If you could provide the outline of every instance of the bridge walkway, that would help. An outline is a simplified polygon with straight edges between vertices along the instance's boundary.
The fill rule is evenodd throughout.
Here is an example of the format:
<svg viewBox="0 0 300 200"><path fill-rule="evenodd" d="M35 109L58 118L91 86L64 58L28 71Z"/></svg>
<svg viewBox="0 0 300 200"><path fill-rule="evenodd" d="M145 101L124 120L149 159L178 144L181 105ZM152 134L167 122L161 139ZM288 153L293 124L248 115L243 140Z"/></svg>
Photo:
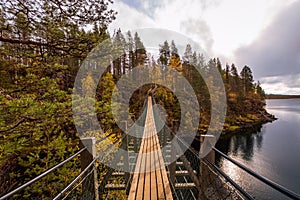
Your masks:
<svg viewBox="0 0 300 200"><path fill-rule="evenodd" d="M144 130L143 137L140 148L139 153L136 164L128 198L129 200L140 199L145 199L143 200L152 199L165 199L172 200L173 198L171 189L163 157L160 146L159 140L156 129L152 105L152 99L149 95L148 99L147 112Z"/></svg>

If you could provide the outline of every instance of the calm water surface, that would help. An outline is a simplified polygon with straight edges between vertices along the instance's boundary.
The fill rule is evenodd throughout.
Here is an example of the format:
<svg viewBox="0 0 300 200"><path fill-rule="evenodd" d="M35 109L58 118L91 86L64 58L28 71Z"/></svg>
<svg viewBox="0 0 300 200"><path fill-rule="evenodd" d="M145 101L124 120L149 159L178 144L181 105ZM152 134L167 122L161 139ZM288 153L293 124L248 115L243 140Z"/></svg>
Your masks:
<svg viewBox="0 0 300 200"><path fill-rule="evenodd" d="M231 157L245 165L259 174L264 176L273 181L279 183L283 186L299 194L300 194L300 100L267 100L267 108L268 112L273 114L279 119L271 123L265 124L258 133L233 135L220 139L216 147ZM222 159L217 158L217 162L226 173L252 195L257 199L267 199L274 200L289 199L265 185L243 172L232 164Z"/></svg>

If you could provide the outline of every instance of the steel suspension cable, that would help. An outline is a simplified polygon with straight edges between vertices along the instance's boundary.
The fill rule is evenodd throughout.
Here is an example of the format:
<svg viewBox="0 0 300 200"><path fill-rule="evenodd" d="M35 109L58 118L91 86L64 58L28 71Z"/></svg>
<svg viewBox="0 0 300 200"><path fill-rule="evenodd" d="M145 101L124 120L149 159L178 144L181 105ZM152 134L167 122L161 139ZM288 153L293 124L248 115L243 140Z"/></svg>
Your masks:
<svg viewBox="0 0 300 200"><path fill-rule="evenodd" d="M73 159L74 158L88 148L85 147L83 148L73 155L57 165L46 171L30 181L29 181L21 186L10 192L0 198L0 200L3 200L9 197L10 197L18 192L19 192L30 185L47 175L58 168L62 166L66 163Z"/></svg>

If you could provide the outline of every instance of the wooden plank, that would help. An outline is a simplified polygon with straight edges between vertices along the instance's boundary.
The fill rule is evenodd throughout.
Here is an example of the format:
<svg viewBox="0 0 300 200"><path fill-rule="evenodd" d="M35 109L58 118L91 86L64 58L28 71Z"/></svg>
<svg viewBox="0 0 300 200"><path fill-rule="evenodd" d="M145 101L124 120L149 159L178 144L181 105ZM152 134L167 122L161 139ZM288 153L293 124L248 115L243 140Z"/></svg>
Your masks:
<svg viewBox="0 0 300 200"><path fill-rule="evenodd" d="M196 185L193 183L175 183L175 188L178 189L191 189L196 188Z"/></svg>
<svg viewBox="0 0 300 200"><path fill-rule="evenodd" d="M114 172L113 171L112 176L124 176L125 174L125 172L121 172L118 171Z"/></svg>
<svg viewBox="0 0 300 200"><path fill-rule="evenodd" d="M126 186L125 184L107 184L105 187L105 189L114 190L123 190L127 187Z"/></svg>
<svg viewBox="0 0 300 200"><path fill-rule="evenodd" d="M163 158L162 153L160 148L159 146L158 155L161 168L160 170L161 172L163 184L164 185L165 199L173 199L173 198L171 190L169 183L169 182L166 171ZM156 137L157 142L159 145L158 137Z"/></svg>
<svg viewBox="0 0 300 200"><path fill-rule="evenodd" d="M139 156L143 157L142 158L142 161L141 166L139 172L139 178L137 188L136 195L136 199L143 199L144 194L144 190L146 166L146 159L145 153L147 150L148 141L146 135L147 137L147 133L149 130L149 111L152 107L151 106L152 103L148 101L148 106L147 111L148 111L146 116L144 132L143 137L142 143L143 141L144 143L140 151L139 152Z"/></svg>
<svg viewBox="0 0 300 200"><path fill-rule="evenodd" d="M164 169L164 163L163 163L159 154L161 150L159 140L157 134L155 134L152 139L153 140L154 148L155 162L156 174L157 194L157 198L160 199L165 199L164 185L162 173L161 169ZM153 128L155 132L156 133L156 127L154 126ZM153 111L151 108L152 116L152 120L153 118Z"/></svg>
<svg viewBox="0 0 300 200"><path fill-rule="evenodd" d="M147 147L145 153L144 151L144 156L146 161L145 168L145 184L143 189L144 191L144 200L150 200L151 198L151 170L150 172L151 168L151 138L148 137L146 138L147 142ZM149 130L148 131L149 133ZM149 134L148 135L149 137Z"/></svg>
<svg viewBox="0 0 300 200"><path fill-rule="evenodd" d="M162 180L161 180L163 183L164 192L165 196L164 199L173 199L172 193L170 188L169 181L167 175L163 158L160 146L159 141L157 134L154 135L154 140L156 143L157 152L160 165L160 169L159 170L161 173ZM153 122L154 122L153 115L153 110L151 109L152 114L151 118L152 117ZM156 133L156 129L155 124L153 128L154 130L155 128L155 134Z"/></svg>
<svg viewBox="0 0 300 200"><path fill-rule="evenodd" d="M149 105L148 110L149 108L149 112L147 112L147 122L146 127L147 127L146 131L144 135L144 138L147 142L147 147L145 152L144 153L145 158L146 156L145 180L145 184L143 189L144 191L144 199L146 200L150 200L151 198L151 176L152 178L151 163L152 143L152 139L151 137L153 129L153 120L151 116L151 111L152 107L151 104L147 104ZM150 101L151 103L151 100Z"/></svg>
<svg viewBox="0 0 300 200"><path fill-rule="evenodd" d="M156 145L155 158L156 156L156 165L157 181L157 193L158 199L165 199L164 189L163 178L162 180L161 166L162 168L161 163L159 159L159 151L158 144L159 146L158 139L157 141L156 138L153 139Z"/></svg>
<svg viewBox="0 0 300 200"><path fill-rule="evenodd" d="M139 172L139 176L138 180L139 178L136 194L137 192L136 196L136 199L143 199L144 191L145 176L146 160L146 155L145 157L143 152L144 151L140 152L142 159L141 167ZM147 145L147 141L145 139L144 141L145 141L143 150Z"/></svg>
<svg viewBox="0 0 300 200"><path fill-rule="evenodd" d="M136 194L138 187L139 178L141 165L142 161L142 157L141 154L140 154L137 159L137 160L134 173L133 179L131 185L130 191L129 194L128 199L134 199L136 198ZM142 140L141 145L140 151L142 151L142 150L144 146L144 142L146 141Z"/></svg>
<svg viewBox="0 0 300 200"><path fill-rule="evenodd" d="M158 190L156 182L157 181L156 174L156 167L155 162L156 164L155 155L156 148L153 137L155 136L152 136L151 138L151 199L157 199L157 190Z"/></svg>
<svg viewBox="0 0 300 200"><path fill-rule="evenodd" d="M152 100L150 96L148 99L147 115L146 116L144 133L136 165L128 199L130 200L139 199L149 200L164 199L173 199L172 193L170 188L170 184L168 179L160 146L159 141L156 130L154 118L152 104Z"/></svg>

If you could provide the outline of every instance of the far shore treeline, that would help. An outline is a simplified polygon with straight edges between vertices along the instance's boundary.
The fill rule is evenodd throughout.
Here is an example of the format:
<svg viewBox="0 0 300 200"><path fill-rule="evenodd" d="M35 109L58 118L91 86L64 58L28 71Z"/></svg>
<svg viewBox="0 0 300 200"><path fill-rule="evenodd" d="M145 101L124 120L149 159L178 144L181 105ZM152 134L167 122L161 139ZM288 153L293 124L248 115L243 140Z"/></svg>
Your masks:
<svg viewBox="0 0 300 200"><path fill-rule="evenodd" d="M290 95L276 94L267 94L266 97L266 99L300 99L300 95Z"/></svg>
<svg viewBox="0 0 300 200"><path fill-rule="evenodd" d="M79 138L77 134L72 113L72 91L76 74L80 65L91 50L104 40L110 39L112 44L123 48L123 54L118 59L112 60L101 80L96 84L89 75L82 81L82 86L91 90L97 87L95 106L99 122L105 133L98 137L106 137L113 141L117 141L123 134L116 124L111 111L110 99L116 83L122 76L137 67L145 65L155 72L158 79L172 77L163 77L165 70L175 69L186 78L196 91L201 113L198 134L205 134L210 121L210 96L207 87L200 74L195 71L196 66L209 73L211 69L217 69L221 76L226 90L227 102L227 114L223 133L230 133L249 128L273 120L273 116L267 113L265 109L265 101L266 95L259 82L255 82L250 66L242 66L240 72L234 64L222 64L218 58L205 58L201 52L195 52L190 44L186 44L186 49L183 55L179 55L175 41L168 37L159 47L159 59L154 59L148 52L138 34L129 32L123 33L119 29L110 35L107 30L108 25L115 19L116 12L108 8L112 1L83 0L65 1L47 0L28 1L20 0L0 1L0 158L0 197L61 162L79 149ZM80 161L75 159L16 195L15 199L51 199L57 194L80 173ZM168 123L178 118L180 111L177 99L171 91L159 85L153 95L157 103L165 107L168 115ZM136 90L130 101L130 114L132 119L137 119L148 91L154 85L147 85ZM107 170L107 166L97 163L101 169L98 177L100 182ZM125 197L125 192L113 192L109 195L121 199ZM93 27L89 30L83 29L87 26ZM77 193L81 192L79 186ZM88 4L90 9L85 9Z"/></svg>

